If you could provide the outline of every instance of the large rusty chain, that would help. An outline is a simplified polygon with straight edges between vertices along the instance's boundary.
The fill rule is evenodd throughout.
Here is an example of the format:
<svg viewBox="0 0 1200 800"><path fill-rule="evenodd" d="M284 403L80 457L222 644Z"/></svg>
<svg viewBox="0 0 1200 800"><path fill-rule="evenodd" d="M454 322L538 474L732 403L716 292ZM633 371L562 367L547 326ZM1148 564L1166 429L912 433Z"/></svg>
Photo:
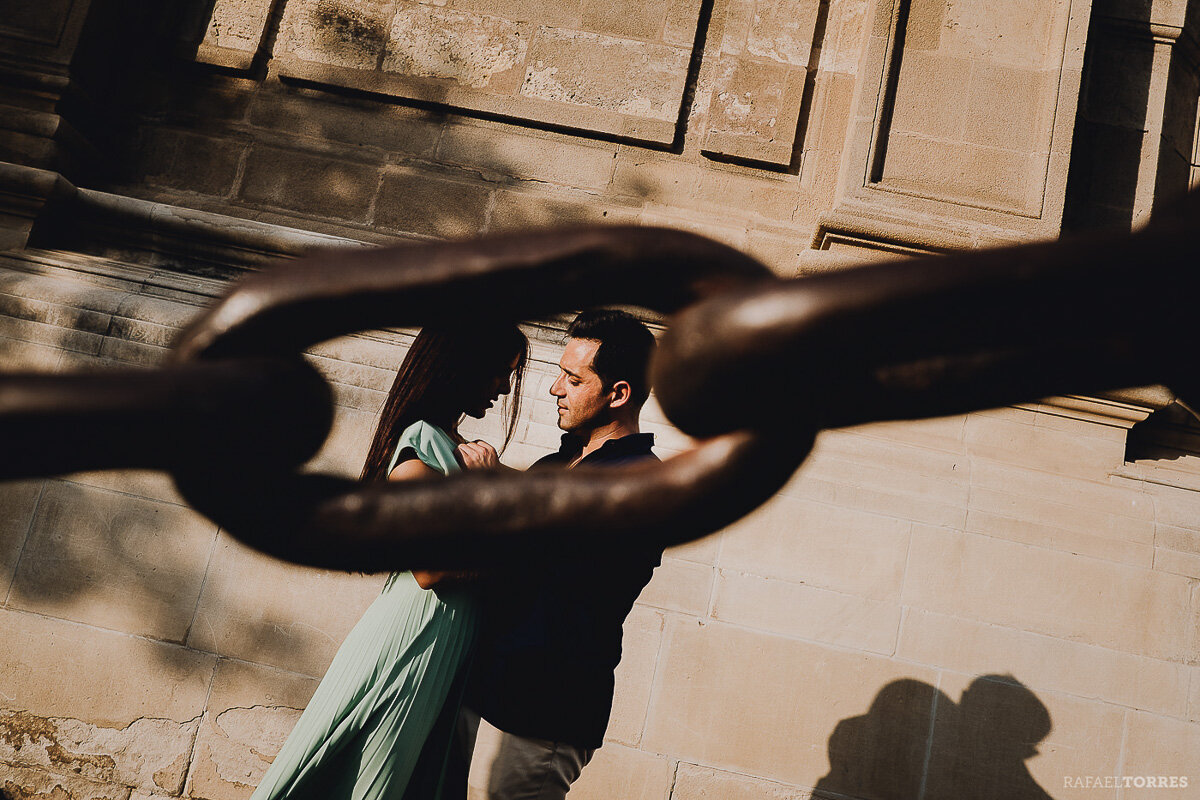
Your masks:
<svg viewBox="0 0 1200 800"><path fill-rule="evenodd" d="M1200 279L1194 248L1200 205L1194 197L1143 231L892 262L792 280L779 279L752 257L698 236L673 230L631 227L591 228L352 252L324 252L248 277L186 328L164 368L79 375L6 375L0 382L0 436L6 444L0 478L45 476L85 469L138 467L169 470L186 500L241 540L284 559L333 568L377 571L429 566L453 569L598 547L610 552L646 539L665 545L696 539L746 515L778 490L807 456L817 430L871 421L942 415L1061 394L1165 382L1186 398L1197 386L1190 358L1197 336L1189 311ZM467 472L439 480L365 485L351 479L297 471L322 445L332 425L332 392L299 354L317 342L363 329L483 316L524 319L609 303L633 305L672 315L651 368L655 392L668 419L700 443L666 462L569 471Z"/></svg>

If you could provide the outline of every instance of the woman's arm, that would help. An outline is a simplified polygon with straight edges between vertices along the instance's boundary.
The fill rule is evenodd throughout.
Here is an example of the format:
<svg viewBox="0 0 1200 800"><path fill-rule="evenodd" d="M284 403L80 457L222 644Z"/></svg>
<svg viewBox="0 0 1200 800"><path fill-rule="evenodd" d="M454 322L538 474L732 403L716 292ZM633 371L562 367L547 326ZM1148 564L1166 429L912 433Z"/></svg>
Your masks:
<svg viewBox="0 0 1200 800"><path fill-rule="evenodd" d="M439 472L416 458L411 458L399 462L388 475L388 480L396 481L411 480L441 476ZM412 570L412 574L419 586L424 589L431 589L452 584L464 574L446 571Z"/></svg>

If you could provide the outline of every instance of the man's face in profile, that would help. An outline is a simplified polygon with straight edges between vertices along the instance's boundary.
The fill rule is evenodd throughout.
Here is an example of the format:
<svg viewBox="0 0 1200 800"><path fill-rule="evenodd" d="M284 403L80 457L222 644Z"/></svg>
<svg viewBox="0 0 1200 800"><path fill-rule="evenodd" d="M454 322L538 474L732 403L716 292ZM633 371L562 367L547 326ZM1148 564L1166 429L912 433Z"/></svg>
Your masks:
<svg viewBox="0 0 1200 800"><path fill-rule="evenodd" d="M568 341L559 363L560 373L549 392L557 398L558 414L558 426L566 432L579 432L591 429L607 421L610 394L600 377L594 370L594 358L601 342L588 339L573 338Z"/></svg>

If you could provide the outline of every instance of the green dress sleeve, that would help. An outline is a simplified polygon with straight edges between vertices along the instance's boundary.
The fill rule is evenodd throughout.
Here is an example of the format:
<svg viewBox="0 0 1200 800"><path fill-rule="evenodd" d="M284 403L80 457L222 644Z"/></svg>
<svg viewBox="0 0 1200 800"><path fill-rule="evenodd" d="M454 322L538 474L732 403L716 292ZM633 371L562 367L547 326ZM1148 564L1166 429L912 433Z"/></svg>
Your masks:
<svg viewBox="0 0 1200 800"><path fill-rule="evenodd" d="M460 471L461 467L456 457L456 444L447 433L438 427L424 421L418 421L407 427L401 434L387 470L388 475L396 465L402 452L406 449L412 449L420 461L444 475Z"/></svg>

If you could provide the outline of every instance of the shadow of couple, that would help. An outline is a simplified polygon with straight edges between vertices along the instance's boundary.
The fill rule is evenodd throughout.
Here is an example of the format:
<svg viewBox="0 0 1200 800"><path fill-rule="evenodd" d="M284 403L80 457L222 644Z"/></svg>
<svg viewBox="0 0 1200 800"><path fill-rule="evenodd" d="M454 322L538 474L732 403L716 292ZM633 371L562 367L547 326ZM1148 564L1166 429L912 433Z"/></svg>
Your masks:
<svg viewBox="0 0 1200 800"><path fill-rule="evenodd" d="M828 741L830 770L817 784L814 798L857 798L873 800L1053 800L1030 774L1025 761L1038 754L1037 745L1052 731L1050 712L1030 690L1009 675L984 675L973 680L956 703L945 693L927 683L909 679L894 681L880 690L866 714L840 721Z"/></svg>

